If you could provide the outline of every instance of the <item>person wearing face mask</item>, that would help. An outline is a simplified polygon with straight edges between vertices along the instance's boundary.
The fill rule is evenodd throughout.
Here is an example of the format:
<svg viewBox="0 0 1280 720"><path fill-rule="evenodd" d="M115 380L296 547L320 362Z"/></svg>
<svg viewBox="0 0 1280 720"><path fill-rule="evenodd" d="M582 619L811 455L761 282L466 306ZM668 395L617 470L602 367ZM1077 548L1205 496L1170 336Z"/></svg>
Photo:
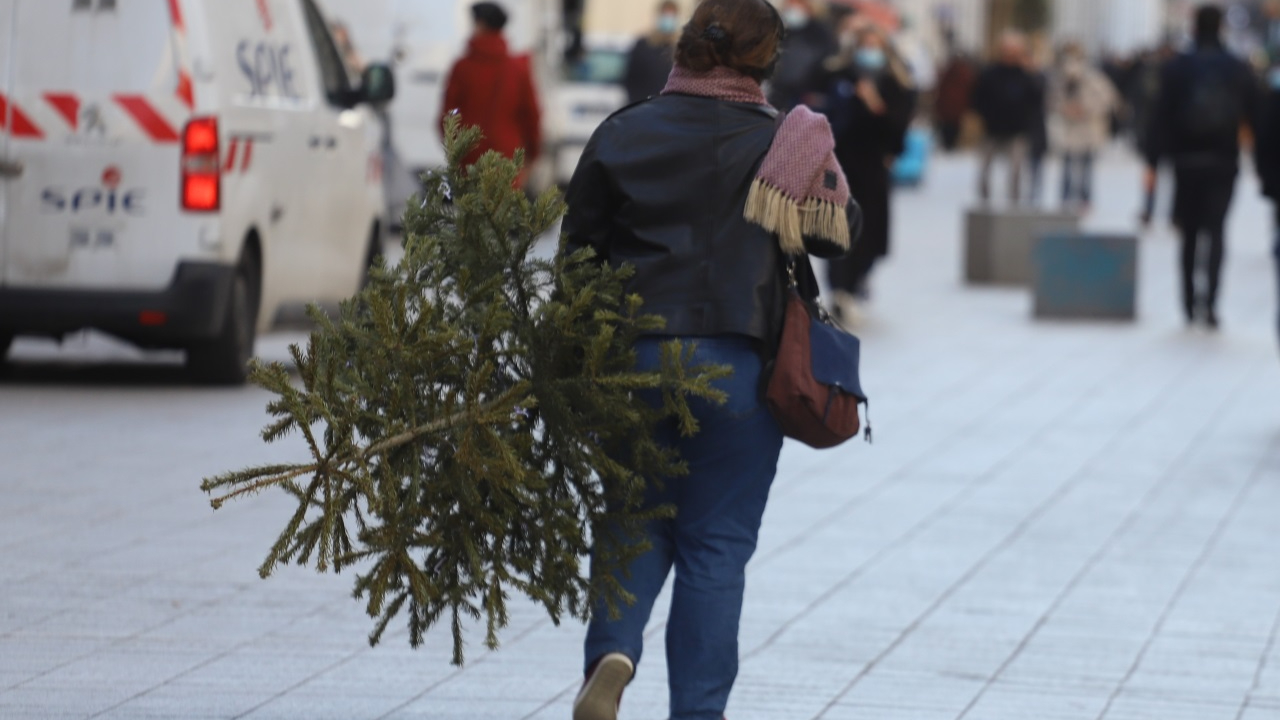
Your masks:
<svg viewBox="0 0 1280 720"><path fill-rule="evenodd" d="M837 38L830 28L818 17L812 0L785 0L780 9L787 31L777 69L770 83L769 100L773 106L785 112L799 105L805 105L817 110L824 110L826 82L823 66L825 60L839 51Z"/></svg>
<svg viewBox="0 0 1280 720"><path fill-rule="evenodd" d="M868 296L867 281L875 264L889 253L891 225L892 164L895 158L904 152L907 133L915 112L917 95L909 69L894 50L887 36L881 29L854 16L842 23L842 45L845 49L824 65L833 78L829 113L836 141L836 156L848 179L851 191L864 209L863 237L848 256L830 262L828 266L834 313L846 322L857 322L860 302Z"/></svg>
<svg viewBox="0 0 1280 720"><path fill-rule="evenodd" d="M654 30L648 35L639 39L630 52L623 83L628 96L628 104L635 103L656 95L664 88L673 65L674 51L681 27L680 7L674 0L665 0L658 7L657 21Z"/></svg>
<svg viewBox="0 0 1280 720"><path fill-rule="evenodd" d="M1109 123L1119 104L1119 95L1111 81L1106 75L1089 64L1081 45L1072 43L1063 48L1058 66L1050 86L1049 106L1054 118L1054 142L1063 159L1062 200L1064 211L1087 214L1092 200L1093 160L1109 141Z"/></svg>

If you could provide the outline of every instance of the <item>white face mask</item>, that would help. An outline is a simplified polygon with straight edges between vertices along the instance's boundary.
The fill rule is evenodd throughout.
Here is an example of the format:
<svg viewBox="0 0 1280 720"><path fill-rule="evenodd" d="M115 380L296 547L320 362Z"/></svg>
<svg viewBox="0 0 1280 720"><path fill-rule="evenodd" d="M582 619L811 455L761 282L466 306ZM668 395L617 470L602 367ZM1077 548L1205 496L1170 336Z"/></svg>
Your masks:
<svg viewBox="0 0 1280 720"><path fill-rule="evenodd" d="M657 27L660 33L670 35L677 33L680 28L679 16L672 14L663 14L659 16Z"/></svg>
<svg viewBox="0 0 1280 720"><path fill-rule="evenodd" d="M808 14L802 9L794 7L789 7L784 11L782 15L784 23L788 29L798 29L807 25L810 19Z"/></svg>

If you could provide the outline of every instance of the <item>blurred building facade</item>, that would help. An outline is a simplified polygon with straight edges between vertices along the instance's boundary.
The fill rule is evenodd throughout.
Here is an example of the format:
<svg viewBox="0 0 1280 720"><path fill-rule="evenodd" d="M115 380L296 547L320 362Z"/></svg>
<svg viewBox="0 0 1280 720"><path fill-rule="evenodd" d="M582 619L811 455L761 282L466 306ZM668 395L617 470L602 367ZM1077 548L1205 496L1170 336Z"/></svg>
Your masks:
<svg viewBox="0 0 1280 720"><path fill-rule="evenodd" d="M583 21L583 31L588 34L608 36L637 35L651 31L657 15L659 0L586 0ZM680 4L686 18L691 16L696 0L675 0Z"/></svg>
<svg viewBox="0 0 1280 720"><path fill-rule="evenodd" d="M1082 43L1092 55L1127 54L1156 45L1166 38L1185 36L1194 7L1206 0L1036 0L1044 7L1047 23L1043 37L1051 45L1074 40ZM1019 5L1030 0L881 0L897 9L913 29L932 38L939 46L935 50L943 52L948 44L966 52L985 55L1001 32L1011 26ZM658 0L585 0L583 29L586 33L610 36L634 36L651 30ZM1260 7L1273 0L1221 0L1223 6ZM688 16L698 0L677 0Z"/></svg>
<svg viewBox="0 0 1280 720"><path fill-rule="evenodd" d="M1070 0L1053 4L1053 37L1059 41L1075 41L1083 45L1088 53L1095 56L1108 54L1127 55L1157 45L1164 35L1168 9L1166 0Z"/></svg>
<svg viewBox="0 0 1280 720"><path fill-rule="evenodd" d="M1165 36L1170 24L1169 17L1182 11L1183 0L1059 0L1045 2L1046 38L1053 45L1072 40L1081 42L1092 55L1110 53L1125 54L1155 45ZM904 8L911 6L913 13L932 16L942 25L951 24L957 48L981 54L989 50L1000 33L1015 24L1019 0L898 0L895 4Z"/></svg>

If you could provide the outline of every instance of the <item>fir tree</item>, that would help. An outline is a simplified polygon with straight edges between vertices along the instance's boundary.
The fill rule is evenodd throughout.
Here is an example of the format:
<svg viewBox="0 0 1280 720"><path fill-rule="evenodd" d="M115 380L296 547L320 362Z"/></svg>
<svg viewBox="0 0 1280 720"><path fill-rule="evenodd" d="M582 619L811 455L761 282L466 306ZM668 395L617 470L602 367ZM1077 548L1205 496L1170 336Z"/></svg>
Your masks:
<svg viewBox="0 0 1280 720"><path fill-rule="evenodd" d="M672 509L641 511L645 482L686 473L679 456L653 440L656 423L675 420L684 434L698 431L687 401L694 397L723 401L711 383L729 370L692 365L689 345L667 343L660 372L635 372L633 343L640 335L662 328L662 319L643 314L641 298L623 293L628 269L614 269L585 251L538 260L534 245L563 217L563 202L552 192L532 200L514 188L521 164L490 152L468 169L461 164L480 135L450 119L446 133L449 167L427 177L422 204L406 215L406 256L392 268L379 261L366 288L331 319L312 309L317 326L305 347L290 348L298 379L282 364L254 364L252 379L275 395L267 407L273 421L261 433L266 443L300 435L311 457L304 463L254 468L207 479L202 486L216 509L232 499L279 487L298 504L258 571L263 578L290 561L326 573L355 568L354 593L375 623L368 641L376 645L394 618L406 616L410 643L418 648L431 628L444 620L452 630L453 663L462 664L467 621L483 621L486 647L496 649L512 594L537 601L557 624L567 615L584 620L598 599L616 614L619 604L634 601L606 571L588 580L584 561L595 542L601 569L615 568L648 549L630 542L643 523ZM639 401L637 391L658 389L665 402L659 409Z"/></svg>

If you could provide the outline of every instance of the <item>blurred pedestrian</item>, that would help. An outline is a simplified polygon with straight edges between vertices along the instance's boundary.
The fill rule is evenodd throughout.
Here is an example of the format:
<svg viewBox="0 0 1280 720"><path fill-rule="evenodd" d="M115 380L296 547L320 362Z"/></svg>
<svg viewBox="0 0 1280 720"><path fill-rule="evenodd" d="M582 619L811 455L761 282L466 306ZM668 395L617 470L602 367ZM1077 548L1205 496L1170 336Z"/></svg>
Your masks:
<svg viewBox="0 0 1280 720"><path fill-rule="evenodd" d="M1042 111L1044 100L1042 89L1027 67L1028 61L1026 39L1021 33L1007 32L1001 37L998 59L980 73L973 95L973 105L983 122L985 133L982 149L979 195L984 204L990 201L990 178L993 165L998 158L1004 158L1009 166L1008 198L1015 206L1022 201L1022 173L1028 159L1030 141L1036 114Z"/></svg>
<svg viewBox="0 0 1280 720"><path fill-rule="evenodd" d="M1267 92L1262 103L1258 122L1256 126L1257 134L1255 149L1255 166L1260 177L1263 195L1272 200L1276 219L1273 252L1276 265L1278 283L1277 287L1280 292L1280 66L1275 66L1268 75Z"/></svg>
<svg viewBox="0 0 1280 720"><path fill-rule="evenodd" d="M1256 81L1249 66L1228 52L1221 40L1223 13L1217 6L1204 5L1195 12L1195 49L1170 60L1163 70L1159 98L1148 129L1147 186L1154 187L1157 168L1162 161L1171 160L1175 175L1174 216L1182 237L1181 265L1183 306L1188 324L1201 320L1212 330L1219 326L1216 308L1225 253L1225 223L1231 204L1239 168L1241 130L1253 126L1258 103Z"/></svg>
<svg viewBox="0 0 1280 720"><path fill-rule="evenodd" d="M1072 42L1063 49L1050 86L1049 105L1053 123L1053 145L1063 160L1061 198L1064 211L1087 214L1092 201L1094 157L1108 143L1110 118L1117 111L1118 96L1114 86L1107 76L1090 65L1081 46Z"/></svg>
<svg viewBox="0 0 1280 720"><path fill-rule="evenodd" d="M824 62L839 51L836 35L817 14L814 0L784 0L781 11L787 30L777 68L770 83L770 101L773 106L784 112L803 104L820 111L825 101L826 77L823 67Z"/></svg>
<svg viewBox="0 0 1280 720"><path fill-rule="evenodd" d="M939 75L934 110L936 129L943 149L949 152L954 151L959 145L964 121L970 110L970 99L978 74L977 68L972 59L960 52L953 53Z"/></svg>
<svg viewBox="0 0 1280 720"><path fill-rule="evenodd" d="M623 83L630 104L659 94L666 83L673 65L674 53L681 25L679 5L673 0L665 0L658 7L656 26L649 34L636 42L629 54Z"/></svg>
<svg viewBox="0 0 1280 720"><path fill-rule="evenodd" d="M848 179L851 192L862 208L864 221L862 237L847 257L829 262L828 268L835 314L847 322L857 322L859 301L869 298L868 280L876 262L889 254L891 231L892 162L905 151L906 136L915 111L916 95L912 77L904 61L898 56L884 31L877 26L858 23L855 17L842 23L842 45L847 48L827 65L835 80L829 106L836 142L836 155Z"/></svg>
<svg viewBox="0 0 1280 720"><path fill-rule="evenodd" d="M1166 42L1156 48L1143 53L1134 70L1132 79L1128 88L1127 101L1131 109L1135 147L1142 153L1149 145L1147 134L1151 121L1151 117L1159 98L1161 74L1166 63L1176 54L1172 46Z"/></svg>
<svg viewBox="0 0 1280 720"><path fill-rule="evenodd" d="M1118 96L1107 119L1107 131L1108 139L1118 137L1131 129L1132 118L1124 101L1123 91L1133 83L1138 69L1135 56L1108 53L1096 71L1109 81ZM1081 47L1081 56L1085 55Z"/></svg>
<svg viewBox="0 0 1280 720"><path fill-rule="evenodd" d="M727 395L724 403L692 402L700 432L688 437L674 418L659 428L659 436L689 465L689 476L648 484L646 511L674 505L675 517L649 521L641 538L620 537L601 527L595 541L650 544L650 549L610 579L635 597L612 618L607 608L595 606L584 646L586 679L574 704L574 720L616 720L622 693L640 662L650 613L669 573L676 571L665 631L671 720L721 720L738 671L738 637L748 560L752 556L783 442L782 432L760 396L764 367L776 350L787 287L784 252L795 254L802 277L813 282L806 251L839 256L856 234L857 210L830 149L834 143L824 119L800 107L779 124L760 87L774 66L784 30L781 18L768 0L703 0L682 32L670 81L661 95L615 114L596 131L585 150L566 195L569 209L564 225L569 250L591 247L603 261L633 268L627 288L645 299L645 312L664 317L666 326L636 343L640 368L657 371L664 365L665 343L674 337L695 341L693 362L730 366L732 375L715 383ZM826 207L829 224L799 221L780 238L745 217L759 213L798 217L804 207ZM763 166L788 168L778 178L754 178ZM775 181L788 190L759 190ZM763 209L747 198L770 199ZM660 405L661 392L645 396Z"/></svg>
<svg viewBox="0 0 1280 720"><path fill-rule="evenodd" d="M1034 207L1039 206L1042 195L1045 160L1049 154L1050 147L1048 125L1048 110L1046 104L1048 81L1047 74L1043 66L1035 61L1028 52L1027 59L1027 69L1034 81L1036 95L1041 100L1033 106L1029 120L1028 151L1029 186L1025 202Z"/></svg>
<svg viewBox="0 0 1280 720"><path fill-rule="evenodd" d="M353 37L347 25L341 22L332 22L330 28L334 42L353 80L358 80L366 67L366 62L356 48Z"/></svg>
<svg viewBox="0 0 1280 720"><path fill-rule="evenodd" d="M508 20L507 12L495 2L479 2L471 7L475 30L465 54L452 68L447 79L440 123L441 129L448 113L458 112L464 124L478 126L484 135L479 144L465 162L472 163L491 149L511 159L521 149L525 150L526 169L519 182L523 184L529 166L539 155L541 148L541 113L528 56L511 56L503 32Z"/></svg>

